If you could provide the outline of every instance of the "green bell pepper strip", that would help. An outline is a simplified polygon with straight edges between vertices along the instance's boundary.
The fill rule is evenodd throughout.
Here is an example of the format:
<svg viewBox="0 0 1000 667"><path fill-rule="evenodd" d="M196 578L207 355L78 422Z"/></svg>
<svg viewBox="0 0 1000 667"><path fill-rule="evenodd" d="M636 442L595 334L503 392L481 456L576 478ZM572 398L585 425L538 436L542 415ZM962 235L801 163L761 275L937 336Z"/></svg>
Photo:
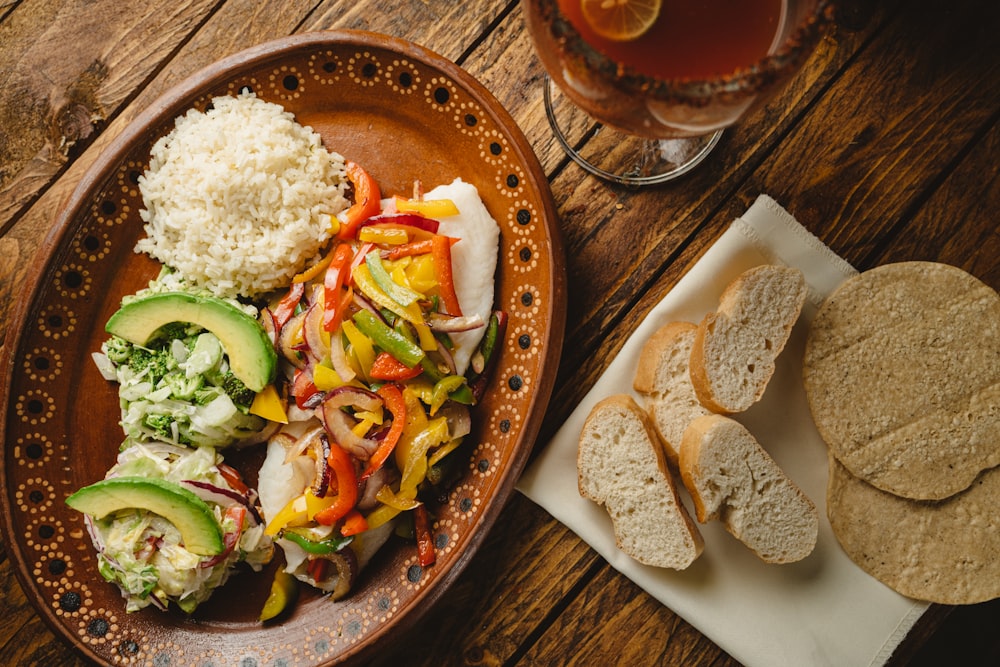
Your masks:
<svg viewBox="0 0 1000 667"><path fill-rule="evenodd" d="M404 307L408 306L423 297L420 293L396 282L389 274L383 263L378 249L373 249L365 255L365 263L375 283L394 301Z"/></svg>
<svg viewBox="0 0 1000 667"><path fill-rule="evenodd" d="M352 542L353 537L329 538L317 541L311 539L302 534L291 529L286 529L281 533L283 537L294 543L311 555L327 555L338 552Z"/></svg>
<svg viewBox="0 0 1000 667"><path fill-rule="evenodd" d="M361 332L370 338L379 348L389 353L408 367L412 367L421 363L426 356L425 352L417 345L384 323L368 310L360 310L352 318L355 324Z"/></svg>

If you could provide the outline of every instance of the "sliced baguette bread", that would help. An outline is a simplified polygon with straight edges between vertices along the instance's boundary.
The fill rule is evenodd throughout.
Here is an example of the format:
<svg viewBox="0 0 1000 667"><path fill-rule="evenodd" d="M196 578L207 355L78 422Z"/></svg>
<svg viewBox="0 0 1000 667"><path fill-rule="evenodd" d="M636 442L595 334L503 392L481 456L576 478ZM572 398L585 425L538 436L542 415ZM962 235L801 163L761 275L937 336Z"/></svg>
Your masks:
<svg viewBox="0 0 1000 667"><path fill-rule="evenodd" d="M818 534L818 513L814 504L785 474L749 431L737 421L721 415L707 415L694 419L684 433L680 454L680 470L684 484L692 496L699 522L719 519L731 534L742 542L764 561L770 563L788 563L802 560L814 550Z"/></svg>
<svg viewBox="0 0 1000 667"><path fill-rule="evenodd" d="M697 327L694 323L677 321L666 324L653 333L643 346L632 387L641 395L645 409L653 421L670 464L675 470L678 464L680 444L685 428L694 418L711 413L697 398L690 376L689 364Z"/></svg>
<svg viewBox="0 0 1000 667"><path fill-rule="evenodd" d="M712 412L728 414L744 411L761 398L775 369L775 360L784 347L804 304L807 288L802 272L797 268L775 265L761 265L744 272L724 290L716 311L708 314L699 325L692 348L691 363L691 378L698 400Z"/></svg>
<svg viewBox="0 0 1000 667"><path fill-rule="evenodd" d="M649 418L629 395L613 395L597 403L586 418L580 437L577 462L579 491L582 496L604 506L612 519L617 547L639 562L647 565L675 569L685 569L700 555L704 546L702 536L681 501Z"/></svg>

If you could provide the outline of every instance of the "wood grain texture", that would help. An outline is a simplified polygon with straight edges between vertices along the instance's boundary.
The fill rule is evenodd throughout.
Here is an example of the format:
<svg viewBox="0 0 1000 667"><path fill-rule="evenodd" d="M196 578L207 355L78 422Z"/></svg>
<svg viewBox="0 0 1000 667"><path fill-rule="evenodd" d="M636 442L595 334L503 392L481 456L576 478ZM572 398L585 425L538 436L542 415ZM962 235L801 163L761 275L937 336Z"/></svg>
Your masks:
<svg viewBox="0 0 1000 667"><path fill-rule="evenodd" d="M995 220L1000 201L997 157L1000 146L1000 57L993 42L1000 29L1000 5L987 0L958 3L941 0L842 0L836 27L788 89L727 133L717 150L700 169L675 183L635 191L598 182L565 158L550 133L540 97L544 78L515 0L387 2L199 0L122 5L104 0L23 0L0 4L0 291L1 344L23 276L63 202L100 154L159 95L198 69L248 46L296 32L342 28L373 30L416 41L461 64L495 95L520 125L549 176L565 239L570 291L566 341L557 385L537 447L545 443L609 364L633 329L760 192L768 192L843 257L860 268L907 259L931 259L959 265L994 287L1000 287L1000 232ZM515 495L481 548L444 598L372 664L380 665L737 665L730 656L611 568L574 534L523 497ZM1000 609L996 601L957 609L936 606L909 635L890 665L930 665L953 659L972 666L996 664L1000 651L995 631ZM57 641L32 612L0 543L0 665L83 665L70 648Z"/></svg>

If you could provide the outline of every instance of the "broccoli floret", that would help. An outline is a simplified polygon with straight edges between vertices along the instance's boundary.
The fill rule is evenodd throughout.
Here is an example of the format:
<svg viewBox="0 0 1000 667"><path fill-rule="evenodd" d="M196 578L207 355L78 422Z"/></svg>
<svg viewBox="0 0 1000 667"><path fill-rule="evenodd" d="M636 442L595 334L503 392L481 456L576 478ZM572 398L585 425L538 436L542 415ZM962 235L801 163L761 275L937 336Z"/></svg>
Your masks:
<svg viewBox="0 0 1000 667"><path fill-rule="evenodd" d="M157 438L167 441L172 441L174 436L172 426L174 420L171 416L163 414L149 414L144 417L143 422L145 426L154 432Z"/></svg>
<svg viewBox="0 0 1000 667"><path fill-rule="evenodd" d="M198 375L190 377L181 372L172 372L164 379L164 385L170 387L171 395L174 399L188 401L193 399L198 392L204 385L204 380L202 376Z"/></svg>
<svg viewBox="0 0 1000 667"><path fill-rule="evenodd" d="M222 378L220 386L223 390L238 407L245 410L253 403L256 393L250 389L229 370Z"/></svg>
<svg viewBox="0 0 1000 667"><path fill-rule="evenodd" d="M182 322L173 322L160 327L152 337L156 340L162 340L169 341L175 339L183 340L191 337L203 330L198 325ZM193 341L187 341L189 345L193 345Z"/></svg>
<svg viewBox="0 0 1000 667"><path fill-rule="evenodd" d="M121 337L113 336L107 340L103 346L103 351L110 361L116 365L127 363L132 353L133 345Z"/></svg>

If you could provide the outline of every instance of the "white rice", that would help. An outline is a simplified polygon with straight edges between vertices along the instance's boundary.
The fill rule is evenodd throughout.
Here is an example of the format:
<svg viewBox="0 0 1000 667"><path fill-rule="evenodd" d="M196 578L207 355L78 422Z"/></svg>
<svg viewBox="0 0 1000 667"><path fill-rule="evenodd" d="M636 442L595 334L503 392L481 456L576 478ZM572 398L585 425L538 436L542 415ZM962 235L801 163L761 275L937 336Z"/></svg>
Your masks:
<svg viewBox="0 0 1000 667"><path fill-rule="evenodd" d="M234 97L216 97L207 113L193 109L177 119L174 130L153 145L149 168L138 181L146 209L140 212L147 235L135 247L172 268L192 282L222 297L253 296L288 285L292 277L314 259L330 236L330 219L347 207L343 157L324 148L318 134L296 122L293 115L280 106L259 99L251 92Z"/></svg>

